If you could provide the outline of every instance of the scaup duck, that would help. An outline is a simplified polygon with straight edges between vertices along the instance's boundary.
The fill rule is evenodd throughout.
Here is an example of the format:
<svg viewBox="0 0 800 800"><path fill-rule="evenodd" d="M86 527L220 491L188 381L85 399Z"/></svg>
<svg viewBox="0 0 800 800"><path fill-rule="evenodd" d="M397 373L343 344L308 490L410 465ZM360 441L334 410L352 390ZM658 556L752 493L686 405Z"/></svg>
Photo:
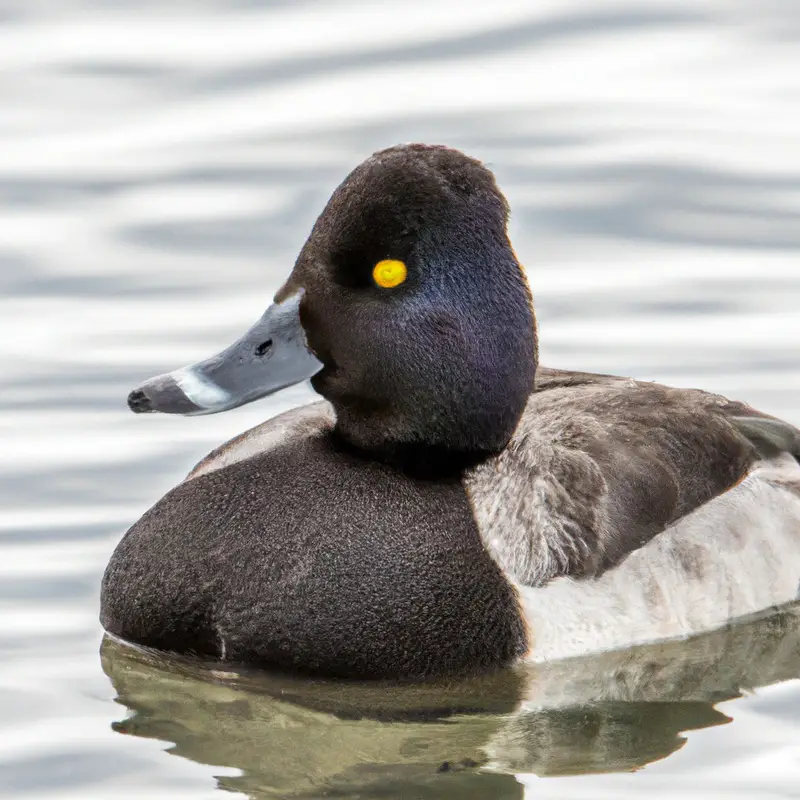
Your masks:
<svg viewBox="0 0 800 800"><path fill-rule="evenodd" d="M128 396L130 409L191 415L222 412L306 379L325 400L280 415L215 449L129 530L113 553L102 584L101 621L110 634L149 647L231 662L346 678L417 679L481 672L523 661L552 659L697 633L796 599L800 567L800 430L718 395L616 377L546 369L537 365L537 331L528 284L507 235L508 206L489 169L453 148L407 144L378 152L355 169L333 193L269 310L240 340L209 360L150 379Z"/></svg>

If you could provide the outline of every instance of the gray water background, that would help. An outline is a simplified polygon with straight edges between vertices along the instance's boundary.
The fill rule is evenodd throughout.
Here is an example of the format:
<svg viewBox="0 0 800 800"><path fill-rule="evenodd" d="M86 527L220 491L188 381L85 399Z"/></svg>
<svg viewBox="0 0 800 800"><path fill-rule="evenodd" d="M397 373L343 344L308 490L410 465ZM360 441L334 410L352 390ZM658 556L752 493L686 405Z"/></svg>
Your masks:
<svg viewBox="0 0 800 800"><path fill-rule="evenodd" d="M408 723L337 706L343 699L308 700L309 687L248 684L106 649L101 667L98 586L107 559L124 530L214 445L312 394L302 387L217 418L136 418L125 409L125 395L141 379L216 351L257 318L288 271L318 211L345 173L375 149L408 140L448 143L483 159L493 168L513 207L511 234L536 296L544 364L624 374L721 392L800 424L800 113L800 9L796 0L631 2L552 0L341 2L3 0L0 4L0 529L0 796L19 798L221 798L219 785L257 797L764 797L800 796L800 691L795 618L763 622L727 638L537 677L547 702L594 674L556 716L489 714ZM475 709L492 702L497 686L475 687ZM770 685L730 700L747 683Z"/></svg>

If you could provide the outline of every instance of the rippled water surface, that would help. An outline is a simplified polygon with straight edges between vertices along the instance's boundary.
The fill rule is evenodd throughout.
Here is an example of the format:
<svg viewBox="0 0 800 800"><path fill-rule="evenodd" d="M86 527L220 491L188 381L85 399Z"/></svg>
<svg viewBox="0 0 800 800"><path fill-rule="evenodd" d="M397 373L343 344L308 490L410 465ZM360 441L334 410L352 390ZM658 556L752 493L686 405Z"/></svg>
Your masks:
<svg viewBox="0 0 800 800"><path fill-rule="evenodd" d="M229 414L205 418L134 417L124 408L127 391L143 378L211 353L261 314L330 192L348 170L376 148L411 139L461 146L492 165L513 206L512 235L537 297L544 364L625 374L722 392L800 424L800 104L800 19L796 0L629 2L550 0L343 2L0 0L0 471L0 796L26 798L212 798L228 791L261 797L460 798L790 797L800 785L800 621L796 610L703 638L459 685L406 690L311 684L260 675L218 673L104 643L97 620L99 580L111 551L125 529L216 443L312 395L303 387Z"/></svg>

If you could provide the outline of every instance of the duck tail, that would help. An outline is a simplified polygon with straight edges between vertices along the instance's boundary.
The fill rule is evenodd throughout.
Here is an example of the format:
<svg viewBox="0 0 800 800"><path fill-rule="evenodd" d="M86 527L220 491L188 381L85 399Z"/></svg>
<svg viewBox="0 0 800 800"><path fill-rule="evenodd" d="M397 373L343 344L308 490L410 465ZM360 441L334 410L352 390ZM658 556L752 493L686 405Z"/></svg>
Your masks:
<svg viewBox="0 0 800 800"><path fill-rule="evenodd" d="M764 458L774 458L787 451L800 463L800 430L789 424L777 419L765 417L731 417L731 421L738 431L754 445L758 453Z"/></svg>

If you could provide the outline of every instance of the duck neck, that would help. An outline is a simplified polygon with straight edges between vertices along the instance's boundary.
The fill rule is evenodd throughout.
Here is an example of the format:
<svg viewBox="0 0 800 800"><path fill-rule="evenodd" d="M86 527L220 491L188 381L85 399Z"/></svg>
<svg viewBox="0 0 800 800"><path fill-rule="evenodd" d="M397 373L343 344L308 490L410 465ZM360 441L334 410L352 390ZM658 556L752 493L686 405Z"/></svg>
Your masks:
<svg viewBox="0 0 800 800"><path fill-rule="evenodd" d="M363 448L349 440L337 426L332 434L338 448L355 457L383 463L410 476L423 480L456 480L466 471L496 455L498 451L480 450L472 450L466 451L421 443L387 443L383 447Z"/></svg>
<svg viewBox="0 0 800 800"><path fill-rule="evenodd" d="M455 315L440 310L415 318L414 335L426 344L417 363L401 362L397 359L370 372L371 383L358 391L326 394L336 410L336 435L351 447L372 457L418 473L449 474L468 468L503 450L515 431L533 389L537 362L537 342L535 321L528 293L516 292L516 301L507 296L497 303L486 302L466 311L463 302Z"/></svg>

